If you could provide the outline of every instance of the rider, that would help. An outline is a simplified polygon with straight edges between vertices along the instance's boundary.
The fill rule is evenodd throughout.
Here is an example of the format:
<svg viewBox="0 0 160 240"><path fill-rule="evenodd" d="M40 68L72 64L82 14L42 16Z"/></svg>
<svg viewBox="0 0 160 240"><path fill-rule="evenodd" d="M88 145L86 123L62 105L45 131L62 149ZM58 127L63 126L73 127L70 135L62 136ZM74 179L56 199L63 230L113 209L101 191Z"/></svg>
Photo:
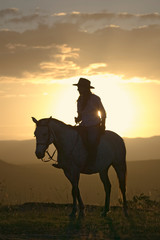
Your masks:
<svg viewBox="0 0 160 240"><path fill-rule="evenodd" d="M90 90L95 88L91 86L91 82L87 79L83 78L80 78L77 84L73 84L73 85L78 87L78 90L80 95L77 101L77 111L78 115L75 119L76 124L79 123L79 126L83 126L86 131L87 135L87 138L89 155L88 159L89 161L95 159L98 142L99 141L100 133L104 133L105 129L105 127L106 113L102 103L100 97L99 97L91 92L92 91Z"/></svg>
<svg viewBox="0 0 160 240"><path fill-rule="evenodd" d="M77 101L77 111L78 115L75 119L76 125L78 122L79 126L82 126L86 133L87 137L87 149L89 154L88 157L88 161L92 161L96 158L97 146L99 141L100 135L104 133L105 129L105 127L106 113L102 103L100 97L99 97L91 92L92 91L90 90L95 88L91 86L91 82L87 79L83 78L80 78L77 84L73 84L73 85L78 87L78 90L80 95ZM61 168L61 163L60 156L58 156L58 164L53 164L54 167Z"/></svg>

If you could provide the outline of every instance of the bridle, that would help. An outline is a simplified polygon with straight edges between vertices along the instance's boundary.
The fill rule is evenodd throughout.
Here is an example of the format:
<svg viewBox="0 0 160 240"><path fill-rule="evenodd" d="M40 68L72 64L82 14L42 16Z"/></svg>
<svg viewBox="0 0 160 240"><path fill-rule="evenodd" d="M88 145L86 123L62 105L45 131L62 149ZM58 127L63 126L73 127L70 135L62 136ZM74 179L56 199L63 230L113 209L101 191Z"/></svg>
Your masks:
<svg viewBox="0 0 160 240"><path fill-rule="evenodd" d="M53 160L56 164L57 162L58 161L53 158L57 150L56 148L51 155L48 150L50 144L51 134L48 124L46 125L38 126L40 127L44 127L44 126L48 128L48 137L46 142L39 142L38 140L36 144L38 145L42 145L46 147L46 149L45 153L47 153L48 157L48 159L41 158L42 161L44 162L48 162L52 160L52 162ZM52 134L54 138L55 140L56 138L56 136L54 132L52 130Z"/></svg>
<svg viewBox="0 0 160 240"><path fill-rule="evenodd" d="M48 124L40 126L38 127L41 127L46 126L48 129L48 138L46 142L37 142L37 145L45 145L47 150L44 152L47 153L48 157L48 159L41 158L42 161L44 162L48 162L52 160L53 161L57 164L59 162L53 158L57 150L56 148L51 155L50 152L49 154L48 148L51 143L50 144L51 135L52 135L55 141L54 144L56 147L58 144L58 143L56 135L54 131L50 129ZM78 131L77 134L75 142L72 149L71 150L69 154L70 155L72 154L78 141L79 133L78 135ZM49 122L51 119L50 117L48 122L49 124Z"/></svg>

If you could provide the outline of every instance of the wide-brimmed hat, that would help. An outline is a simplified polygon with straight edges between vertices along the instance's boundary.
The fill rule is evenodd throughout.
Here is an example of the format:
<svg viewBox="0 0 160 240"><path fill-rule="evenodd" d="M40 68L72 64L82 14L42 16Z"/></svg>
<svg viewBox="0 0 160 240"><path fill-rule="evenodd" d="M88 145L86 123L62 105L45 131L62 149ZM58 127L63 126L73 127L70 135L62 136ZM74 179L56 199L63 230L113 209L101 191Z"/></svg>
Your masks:
<svg viewBox="0 0 160 240"><path fill-rule="evenodd" d="M86 88L95 89L93 88L95 87L91 86L91 82L87 79L83 78L80 78L77 84L73 84L73 86L81 86Z"/></svg>

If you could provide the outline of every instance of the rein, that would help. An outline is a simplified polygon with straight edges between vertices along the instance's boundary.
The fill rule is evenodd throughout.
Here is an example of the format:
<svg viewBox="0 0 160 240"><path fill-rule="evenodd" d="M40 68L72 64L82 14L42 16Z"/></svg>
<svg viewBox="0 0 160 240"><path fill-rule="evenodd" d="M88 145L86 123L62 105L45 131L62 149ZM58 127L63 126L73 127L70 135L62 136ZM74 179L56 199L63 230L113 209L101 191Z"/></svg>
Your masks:
<svg viewBox="0 0 160 240"><path fill-rule="evenodd" d="M54 156L57 150L55 149L52 155L51 156L47 149L45 152L49 155L47 156L50 157L46 160L43 158L40 159L44 162L48 162L52 160L53 161L57 163L57 160L53 159Z"/></svg>

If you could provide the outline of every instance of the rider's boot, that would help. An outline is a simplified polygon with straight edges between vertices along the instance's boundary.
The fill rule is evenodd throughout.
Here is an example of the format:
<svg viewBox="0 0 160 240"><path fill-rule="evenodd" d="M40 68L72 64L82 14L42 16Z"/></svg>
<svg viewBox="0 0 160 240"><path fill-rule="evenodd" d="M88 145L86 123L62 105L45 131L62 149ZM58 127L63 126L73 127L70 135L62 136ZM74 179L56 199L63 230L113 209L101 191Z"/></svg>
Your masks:
<svg viewBox="0 0 160 240"><path fill-rule="evenodd" d="M52 164L53 167L60 169L62 168L61 164L57 163Z"/></svg>

